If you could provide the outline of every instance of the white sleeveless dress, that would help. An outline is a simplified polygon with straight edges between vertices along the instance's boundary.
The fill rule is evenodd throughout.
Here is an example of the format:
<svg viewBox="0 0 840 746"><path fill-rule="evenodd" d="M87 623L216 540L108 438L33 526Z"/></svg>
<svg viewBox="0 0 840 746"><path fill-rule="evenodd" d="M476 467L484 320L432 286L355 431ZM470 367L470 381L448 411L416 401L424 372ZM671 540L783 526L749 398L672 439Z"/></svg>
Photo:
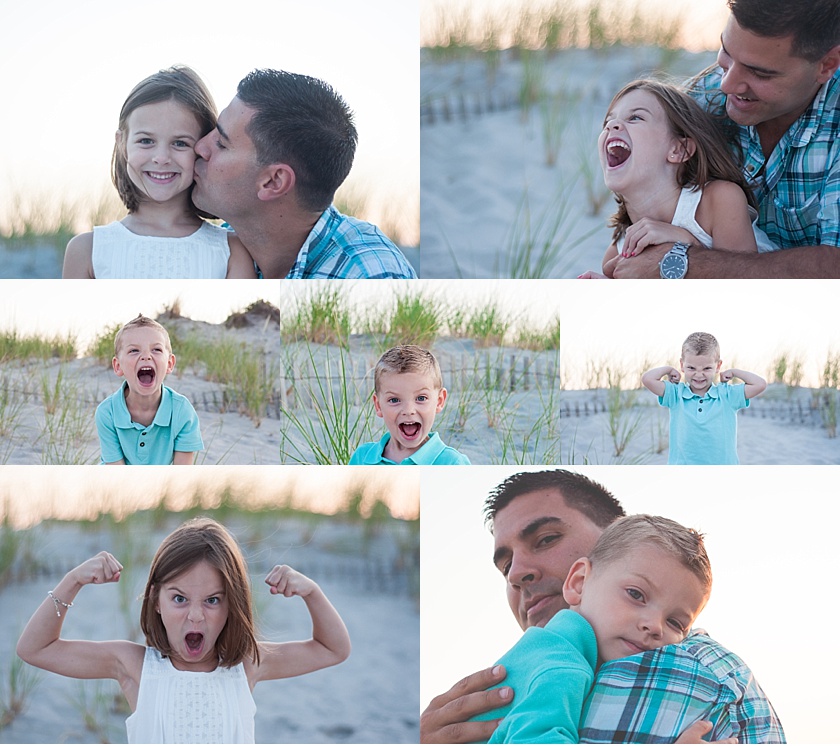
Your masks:
<svg viewBox="0 0 840 746"><path fill-rule="evenodd" d="M256 708L242 663L230 668L219 667L211 672L191 672L178 670L154 648L146 647L136 710L126 721L129 744L170 744L255 743L254 720Z"/></svg>
<svg viewBox="0 0 840 746"><path fill-rule="evenodd" d="M168 237L144 236L133 233L120 222L116 221L107 225L93 227L92 263L95 278L100 279L221 279L226 277L230 250L228 243L228 231L218 226L205 222L191 235L183 237Z"/></svg>
<svg viewBox="0 0 840 746"><path fill-rule="evenodd" d="M671 221L672 225L686 229L706 248L711 248L713 239L699 224L696 219L696 211L703 194L702 188L694 188L684 187L680 194L674 216ZM774 245L765 232L757 226L757 213L755 209L748 206L749 213L756 241L758 252L777 251L778 247ZM624 242L623 235L616 245L620 255Z"/></svg>

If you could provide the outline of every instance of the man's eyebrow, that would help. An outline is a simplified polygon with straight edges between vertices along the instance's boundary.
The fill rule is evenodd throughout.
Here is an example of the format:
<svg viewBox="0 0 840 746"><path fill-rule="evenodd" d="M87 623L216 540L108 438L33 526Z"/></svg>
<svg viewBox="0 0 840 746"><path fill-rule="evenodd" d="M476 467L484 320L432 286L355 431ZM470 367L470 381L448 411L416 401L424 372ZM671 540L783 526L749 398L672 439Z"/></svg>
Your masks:
<svg viewBox="0 0 840 746"><path fill-rule="evenodd" d="M743 63L739 63L744 67L750 70L761 74L773 76L781 74L778 70L770 69ZM723 38L721 34L721 47L723 51L727 56L731 57L723 42Z"/></svg>
<svg viewBox="0 0 840 746"><path fill-rule="evenodd" d="M560 517L554 516L545 516L536 519L527 524L519 533L518 538L522 539L526 539L538 531L544 526L551 524L559 524L559 526L565 528L565 523ZM503 557L509 554L510 551L507 547L503 546L496 549L493 555L493 561L494 565L498 565L498 561Z"/></svg>
<svg viewBox="0 0 840 746"><path fill-rule="evenodd" d="M228 142L230 142L230 138L229 137L222 127L218 121L216 124L216 128L221 138Z"/></svg>

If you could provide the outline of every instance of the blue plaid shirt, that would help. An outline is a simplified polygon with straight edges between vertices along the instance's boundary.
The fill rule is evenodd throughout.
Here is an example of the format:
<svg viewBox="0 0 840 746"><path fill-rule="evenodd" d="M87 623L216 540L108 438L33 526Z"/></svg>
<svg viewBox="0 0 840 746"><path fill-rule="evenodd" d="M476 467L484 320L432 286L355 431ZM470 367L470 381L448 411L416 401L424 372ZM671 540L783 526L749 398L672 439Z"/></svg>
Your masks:
<svg viewBox="0 0 840 746"><path fill-rule="evenodd" d="M736 129L744 175L752 187L759 205L758 224L776 245L782 248L822 245L840 246L840 70L824 85L809 107L786 132L768 158L764 157L756 128L752 126L739 126L725 117L725 96L719 91L722 70L717 67L691 84L688 92L715 116L723 116L729 125Z"/></svg>
<svg viewBox="0 0 840 746"><path fill-rule="evenodd" d="M749 669L742 660L709 637L703 630L695 630L681 643L605 663L598 671L594 687L584 707L579 733L580 743L673 743L686 728L698 720L705 719L714 723L713 731L704 738L715 741L734 736L739 743L785 743L785 736L777 715Z"/></svg>
<svg viewBox="0 0 840 746"><path fill-rule="evenodd" d="M293 279L415 279L417 274L400 251L375 225L342 214L331 205L320 217L305 241L287 278Z"/></svg>

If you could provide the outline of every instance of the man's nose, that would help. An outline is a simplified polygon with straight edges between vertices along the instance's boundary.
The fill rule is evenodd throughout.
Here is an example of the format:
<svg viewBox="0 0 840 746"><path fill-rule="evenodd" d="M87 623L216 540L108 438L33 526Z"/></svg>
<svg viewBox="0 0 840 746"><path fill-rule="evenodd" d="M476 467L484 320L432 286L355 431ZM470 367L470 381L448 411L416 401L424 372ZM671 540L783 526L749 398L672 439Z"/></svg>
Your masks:
<svg viewBox="0 0 840 746"><path fill-rule="evenodd" d="M196 155L205 160L209 160L209 139L213 132L213 130L197 142L194 147Z"/></svg>
<svg viewBox="0 0 840 746"><path fill-rule="evenodd" d="M534 563L529 561L528 557L522 555L518 556L514 555L509 569L507 578L509 584L515 587L520 587L525 586L535 581L539 578L539 572Z"/></svg>

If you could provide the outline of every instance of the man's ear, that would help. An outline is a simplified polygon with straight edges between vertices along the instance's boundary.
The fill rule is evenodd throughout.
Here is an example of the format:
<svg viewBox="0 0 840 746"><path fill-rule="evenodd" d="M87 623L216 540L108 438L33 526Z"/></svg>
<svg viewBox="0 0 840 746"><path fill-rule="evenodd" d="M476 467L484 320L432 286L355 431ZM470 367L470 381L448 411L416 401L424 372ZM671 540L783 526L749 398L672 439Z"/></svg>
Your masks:
<svg viewBox="0 0 840 746"><path fill-rule="evenodd" d="M288 164L278 163L264 167L260 172L258 178L258 198L262 201L269 201L280 198L287 194L294 188L296 179L294 170Z"/></svg>
<svg viewBox="0 0 840 746"><path fill-rule="evenodd" d="M591 564L588 558L584 557L575 561L570 569L563 586L563 594L564 598L571 608L577 606L581 603L583 589L586 579L591 572Z"/></svg>
<svg viewBox="0 0 840 746"><path fill-rule="evenodd" d="M818 73L817 80L821 85L831 78L840 66L840 45L836 45L819 61L818 68Z"/></svg>

